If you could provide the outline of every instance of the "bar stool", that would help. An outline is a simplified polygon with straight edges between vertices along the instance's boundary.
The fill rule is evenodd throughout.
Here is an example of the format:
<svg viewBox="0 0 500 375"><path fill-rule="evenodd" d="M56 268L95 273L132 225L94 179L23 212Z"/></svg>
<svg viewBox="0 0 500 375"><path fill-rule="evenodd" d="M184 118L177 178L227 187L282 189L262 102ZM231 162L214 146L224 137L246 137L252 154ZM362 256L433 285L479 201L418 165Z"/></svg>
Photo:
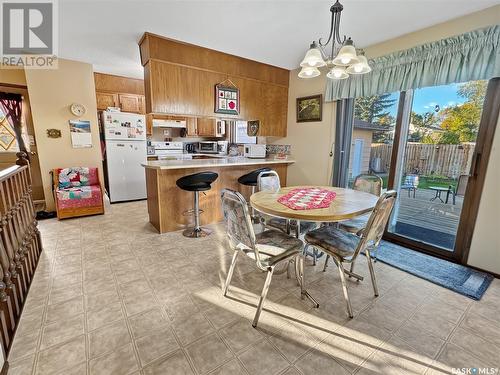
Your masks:
<svg viewBox="0 0 500 375"><path fill-rule="evenodd" d="M195 238L208 236L211 232L211 231L200 226L200 213L203 211L199 209L199 192L207 191L211 189L211 184L218 178L218 174L214 172L202 172L185 176L177 180L176 183L178 187L184 190L194 192L194 208L189 211L193 212L195 219L195 224L194 228L189 228L183 231L183 235L186 237Z"/></svg>
<svg viewBox="0 0 500 375"><path fill-rule="evenodd" d="M251 186L251 193L254 194L256 189L257 183L257 179L260 173L265 172L271 171L271 169L266 167L265 168L261 168L248 173L238 178L238 182L243 185L250 186ZM255 210L251 207L251 216L254 221L256 220Z"/></svg>

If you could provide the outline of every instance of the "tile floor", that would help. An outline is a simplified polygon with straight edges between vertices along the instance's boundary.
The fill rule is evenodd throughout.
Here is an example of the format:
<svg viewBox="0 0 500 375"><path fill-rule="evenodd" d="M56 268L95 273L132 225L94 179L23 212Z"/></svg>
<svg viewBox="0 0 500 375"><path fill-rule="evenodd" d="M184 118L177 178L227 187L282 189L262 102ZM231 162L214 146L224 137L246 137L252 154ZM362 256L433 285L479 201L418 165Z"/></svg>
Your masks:
<svg viewBox="0 0 500 375"><path fill-rule="evenodd" d="M157 235L148 224L146 202L113 205L106 215L62 221L52 220L40 222L44 248L10 355L10 375L45 374L55 375L106 374L253 374L450 374L453 367L500 367L500 282L496 279L481 301L477 302L380 263L376 264L381 296L374 299L369 278L362 282L348 281L356 317L348 320L338 277L333 267L321 273L322 262L315 268L309 263L306 268L307 289L322 303L318 310L300 299L297 284L284 275L274 276L267 303L257 329L251 328L257 297L263 284L263 274L256 271L252 263L241 257L227 299L220 291L232 256L225 248L222 226L214 226L216 232L206 239L185 239L179 232ZM361 259L357 271L368 276L365 260Z"/></svg>

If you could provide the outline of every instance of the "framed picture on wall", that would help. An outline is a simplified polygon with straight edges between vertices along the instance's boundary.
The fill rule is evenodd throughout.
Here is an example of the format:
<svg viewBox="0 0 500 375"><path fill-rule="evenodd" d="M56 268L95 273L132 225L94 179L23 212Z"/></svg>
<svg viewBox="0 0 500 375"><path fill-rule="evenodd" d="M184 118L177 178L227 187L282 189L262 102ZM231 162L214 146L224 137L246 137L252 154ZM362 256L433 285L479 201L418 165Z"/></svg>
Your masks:
<svg viewBox="0 0 500 375"><path fill-rule="evenodd" d="M214 112L219 113L231 115L238 115L240 110L239 90L236 86L230 87L219 84L215 86L215 108Z"/></svg>
<svg viewBox="0 0 500 375"><path fill-rule="evenodd" d="M322 121L322 94L298 98L296 100L296 122L317 122Z"/></svg>

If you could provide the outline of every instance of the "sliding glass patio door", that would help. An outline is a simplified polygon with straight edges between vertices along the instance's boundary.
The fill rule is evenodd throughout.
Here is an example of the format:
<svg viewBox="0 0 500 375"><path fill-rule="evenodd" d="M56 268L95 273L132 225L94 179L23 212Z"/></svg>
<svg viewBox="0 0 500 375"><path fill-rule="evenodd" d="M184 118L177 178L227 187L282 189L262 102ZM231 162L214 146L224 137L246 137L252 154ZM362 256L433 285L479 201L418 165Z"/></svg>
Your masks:
<svg viewBox="0 0 500 375"><path fill-rule="evenodd" d="M498 92L500 88L499 79L492 79L487 91L488 81L477 81L411 90L402 92L355 99L354 116L348 172L350 182L359 173L371 173L379 175L384 183L384 189L394 189L398 191L398 199L386 232L385 238L412 248L462 262L466 259L477 212L490 147L497 120L500 101ZM486 96L489 108L483 113Z"/></svg>

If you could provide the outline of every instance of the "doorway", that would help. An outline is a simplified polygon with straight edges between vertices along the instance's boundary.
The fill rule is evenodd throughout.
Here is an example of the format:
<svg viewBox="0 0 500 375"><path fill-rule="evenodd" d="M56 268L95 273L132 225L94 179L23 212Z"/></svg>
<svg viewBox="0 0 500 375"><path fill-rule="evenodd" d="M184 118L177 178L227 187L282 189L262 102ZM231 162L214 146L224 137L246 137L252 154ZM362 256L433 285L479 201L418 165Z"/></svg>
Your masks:
<svg viewBox="0 0 500 375"><path fill-rule="evenodd" d="M362 168L362 161L364 146L364 140L362 139L355 139L354 142L353 152L352 165L352 176L357 176L361 174Z"/></svg>
<svg viewBox="0 0 500 375"><path fill-rule="evenodd" d="M476 218L489 155L500 106L500 79L495 78L489 81L474 81L443 86L425 88L356 99L354 107L354 127L361 122L367 122L374 129L370 153L370 171L380 176L384 183L384 189L394 189L398 191L398 198L384 238L414 249L461 263L466 262ZM359 159L355 151L362 146L356 139L353 143L354 148L349 167L352 171L352 179L356 176Z"/></svg>
<svg viewBox="0 0 500 375"><path fill-rule="evenodd" d="M17 157L16 153L20 151L26 152L30 161L30 165L32 182L32 191L34 202L37 207L44 207L45 201L42 180L32 117L28 92L26 87L15 85L0 84L0 170L16 164Z"/></svg>

